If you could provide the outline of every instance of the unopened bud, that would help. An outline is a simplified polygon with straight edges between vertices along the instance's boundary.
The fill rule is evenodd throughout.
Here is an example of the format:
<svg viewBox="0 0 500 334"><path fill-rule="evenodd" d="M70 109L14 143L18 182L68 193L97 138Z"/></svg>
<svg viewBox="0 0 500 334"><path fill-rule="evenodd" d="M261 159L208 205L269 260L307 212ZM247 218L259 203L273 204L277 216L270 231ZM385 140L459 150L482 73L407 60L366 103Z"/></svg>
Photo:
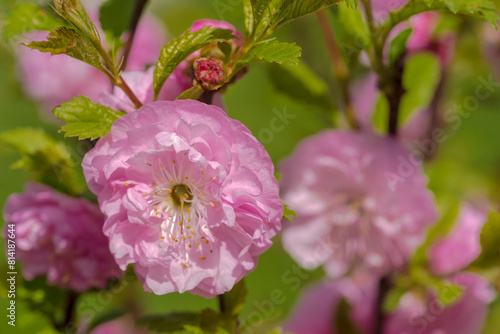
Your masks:
<svg viewBox="0 0 500 334"><path fill-rule="evenodd" d="M223 61L219 60L214 57L207 58L203 57L195 60L193 64L195 77L197 82L206 90L215 90L221 87L225 82L227 77L226 72Z"/></svg>

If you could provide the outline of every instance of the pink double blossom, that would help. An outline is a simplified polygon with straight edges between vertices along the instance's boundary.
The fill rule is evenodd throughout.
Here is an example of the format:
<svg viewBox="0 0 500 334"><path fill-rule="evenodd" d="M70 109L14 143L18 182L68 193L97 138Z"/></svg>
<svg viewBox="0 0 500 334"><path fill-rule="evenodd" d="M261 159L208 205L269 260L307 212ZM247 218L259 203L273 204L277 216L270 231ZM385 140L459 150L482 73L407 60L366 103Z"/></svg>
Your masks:
<svg viewBox="0 0 500 334"><path fill-rule="evenodd" d="M121 272L109 250L108 240L102 232L104 218L97 205L86 200L70 197L41 184L28 183L23 193L11 195L7 201L4 211L4 218L6 222L4 233L5 235L10 225L14 224L16 248L16 259L22 263L23 276L30 281L36 276L45 275L49 284L78 291L84 291L93 288L105 288L109 278L121 277Z"/></svg>
<svg viewBox="0 0 500 334"><path fill-rule="evenodd" d="M191 100L154 102L122 117L114 123L109 134L101 138L95 147L83 159L83 169L90 189L98 196L101 209L106 217L104 232L110 239L112 253L122 269L133 262L136 273L147 291L163 294L175 291L183 292L187 291L208 297L230 290L235 283L255 268L258 256L271 246L271 239L281 228L282 206L271 160L262 146L244 125L227 117L222 109Z"/></svg>
<svg viewBox="0 0 500 334"><path fill-rule="evenodd" d="M331 130L304 140L296 149L292 156L282 163L280 170L282 174L282 198L297 214L294 224L287 227L282 233L283 247L303 268L312 269L322 265L330 276L337 277L356 268L368 269L375 274L384 274L402 266L409 255L423 239L425 229L437 219L432 195L426 188L426 179L419 168L415 167L412 173L401 175L401 165L410 158L410 153L395 140L361 133Z"/></svg>

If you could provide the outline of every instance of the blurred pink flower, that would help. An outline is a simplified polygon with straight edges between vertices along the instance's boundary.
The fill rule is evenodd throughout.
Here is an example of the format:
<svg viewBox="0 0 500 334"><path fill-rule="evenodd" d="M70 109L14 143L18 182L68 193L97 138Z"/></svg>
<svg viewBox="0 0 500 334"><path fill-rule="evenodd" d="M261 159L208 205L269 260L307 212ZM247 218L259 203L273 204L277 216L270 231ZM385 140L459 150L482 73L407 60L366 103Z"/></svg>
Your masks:
<svg viewBox="0 0 500 334"><path fill-rule="evenodd" d="M207 297L225 292L255 267L259 255L272 245L271 239L281 229L282 205L278 192L278 184L273 174L274 167L265 149L240 122L228 118L222 109L191 100L154 102L122 117L113 124L111 133L101 138L94 149L83 158L83 169L90 189L98 195L101 209L106 216L104 231L111 241L111 250L122 269L134 262L136 273L147 291L163 294L175 291L183 292L187 291Z"/></svg>
<svg viewBox="0 0 500 334"><path fill-rule="evenodd" d="M469 204L464 204L461 210L460 215L451 233L434 245L430 252L430 265L434 272L439 275L443 275L448 274L462 270L475 260L481 252L480 236L482 228L487 220L487 212L482 208L477 208Z"/></svg>
<svg viewBox="0 0 500 334"><path fill-rule="evenodd" d="M281 165L282 178L281 185L283 199L297 214L295 222L284 230L282 236L284 249L304 268L313 269L322 264L330 276L336 277L358 267L368 269L374 274L382 275L402 266L411 252L422 241L424 229L436 219L433 197L426 187L427 182L420 168L411 164L412 157L396 140L361 133L338 131L326 131L301 143L290 158Z"/></svg>
<svg viewBox="0 0 500 334"><path fill-rule="evenodd" d="M344 334L335 331L335 325L334 318L341 300L344 299L349 305L354 306L349 315L353 324L364 333L370 333L375 320L376 282L368 276L362 275L358 275L353 279L345 279L338 281L326 281L312 286L304 291L289 319L283 327L285 333L304 334Z"/></svg>
<svg viewBox="0 0 500 334"><path fill-rule="evenodd" d="M11 195L7 201L4 211L4 217L6 224L4 231L5 236L9 224L15 224L16 258L22 262L23 274L26 279L30 280L39 275L46 275L49 284L78 291L84 291L93 288L105 288L108 279L121 276L122 271L117 266L108 248L108 241L102 230L104 218L97 205L82 199L73 198L58 192L44 185L32 183L28 183L23 193Z"/></svg>
<svg viewBox="0 0 500 334"><path fill-rule="evenodd" d="M111 92L113 86L106 75L89 65L65 55L52 55L21 46L19 50L19 73L22 84L27 94L40 103L46 118L51 121L56 120L51 112L53 108L77 95L84 95L96 102L101 92ZM139 24L127 68L129 70L144 70L147 65L154 64L159 55L160 49L165 41L166 35L159 22L151 16L145 16ZM37 31L26 35L23 39L27 41L33 41L46 40L47 32ZM102 37L104 36L97 19L97 14L90 14Z"/></svg>
<svg viewBox="0 0 500 334"><path fill-rule="evenodd" d="M465 290L456 302L446 307L442 305L433 294L428 295L427 301L420 298L415 294L411 293L405 294L400 301L400 305L396 311L387 317L384 329L384 334L429 334L442 333L465 334L480 333L482 328L483 323L488 312L488 305L494 298L495 294L488 281L481 276L473 273L463 272L450 278L451 282L459 285ZM451 295L454 290L450 290Z"/></svg>

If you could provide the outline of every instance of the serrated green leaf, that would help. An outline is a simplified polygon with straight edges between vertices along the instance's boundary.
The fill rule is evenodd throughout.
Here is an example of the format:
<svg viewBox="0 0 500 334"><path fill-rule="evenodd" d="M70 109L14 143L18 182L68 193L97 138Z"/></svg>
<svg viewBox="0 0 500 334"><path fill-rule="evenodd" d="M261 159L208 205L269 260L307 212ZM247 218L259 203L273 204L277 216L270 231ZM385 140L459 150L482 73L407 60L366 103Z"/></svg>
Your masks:
<svg viewBox="0 0 500 334"><path fill-rule="evenodd" d="M487 268L500 265L500 213L496 212L491 212L489 216L487 221L483 227L480 238L481 246L482 250L480 255L471 265L471 267L480 268Z"/></svg>
<svg viewBox="0 0 500 334"><path fill-rule="evenodd" d="M21 155L22 159L16 162L12 167L24 169L31 173L33 180L46 184L58 190L71 195L75 195L81 192L83 188L82 182L75 168L77 167L71 156L70 152L64 144L55 140L46 134L43 130L30 128L23 128L0 133L0 142L11 147Z"/></svg>
<svg viewBox="0 0 500 334"><path fill-rule="evenodd" d="M86 333L90 333L93 329L105 323L112 321L125 315L127 313L122 310L118 309L113 309L97 316L90 324L86 329Z"/></svg>
<svg viewBox="0 0 500 334"><path fill-rule="evenodd" d="M195 328L200 326L201 317L200 313L190 312L175 312L170 314L160 315L150 315L142 316L137 322L137 326L146 328L151 331L164 332L170 333L172 332L183 331L187 327L191 326Z"/></svg>
<svg viewBox="0 0 500 334"><path fill-rule="evenodd" d="M277 66L275 65L268 66L268 72L272 83L275 89L287 95L291 98L306 104L318 106L330 112L334 108L334 104L330 96L328 84L319 77L304 63L300 62L298 66L282 65Z"/></svg>
<svg viewBox="0 0 500 334"><path fill-rule="evenodd" d="M278 25L282 25L296 19L313 13L327 8L335 4L342 2L342 0L282 0L282 2Z"/></svg>
<svg viewBox="0 0 500 334"><path fill-rule="evenodd" d="M53 112L56 117L65 121L67 125L64 126L60 129L65 132L65 137L78 137L82 139L90 138L92 140L103 136L110 132L112 123L125 114L124 112L117 111L102 105L94 103L87 97L82 96L73 98L70 102L65 102L60 106L55 108Z"/></svg>
<svg viewBox="0 0 500 334"><path fill-rule="evenodd" d="M123 33L128 29L135 5L135 0L108 0L104 3L103 3L99 10L100 14L99 18L102 28L105 33L109 33L115 40L119 40Z"/></svg>
<svg viewBox="0 0 500 334"><path fill-rule="evenodd" d="M154 85L153 85L156 100L162 87L170 75L181 62L194 52L210 44L235 38L232 34L231 30L215 28L217 29L214 29L207 26L193 33L190 29L187 30L178 37L171 40L168 44L163 47L154 72Z"/></svg>
<svg viewBox="0 0 500 334"><path fill-rule="evenodd" d="M431 102L434 96L441 77L440 65L439 60L435 54L429 53L420 53L413 56L406 62L403 75L403 86L406 92L402 97L399 114L399 122L401 126L407 123L416 112L428 106Z"/></svg>
<svg viewBox="0 0 500 334"><path fill-rule="evenodd" d="M343 298L342 298L339 303L336 310L334 320L332 326L334 330L332 331L333 333L352 334L361 334L361 331L355 324L351 319L350 312L351 308L348 302Z"/></svg>
<svg viewBox="0 0 500 334"><path fill-rule="evenodd" d="M402 31L392 40L389 51L389 61L391 65L393 64L405 53L406 49L406 45L408 40L412 33L412 29L410 28Z"/></svg>
<svg viewBox="0 0 500 334"><path fill-rule="evenodd" d="M46 41L35 41L28 43L24 43L24 45L30 48L49 53L53 55L60 54L64 54L84 62L101 70L103 69L99 54L93 45L88 39L81 35L75 30L64 27L59 27L51 32L48 36Z"/></svg>
<svg viewBox="0 0 500 334"><path fill-rule="evenodd" d="M15 36L31 31L42 30L50 31L64 25L64 23L53 16L46 10L39 7L32 3L24 3L15 7L13 11L5 18L5 24L3 28L3 36L5 39L9 39Z"/></svg>
<svg viewBox="0 0 500 334"><path fill-rule="evenodd" d="M288 207L284 202L283 204L284 208L283 219L285 219L289 221L291 223L293 223L293 218L291 217L295 217L296 219L297 215L296 212Z"/></svg>
<svg viewBox="0 0 500 334"><path fill-rule="evenodd" d="M298 65L301 54L301 48L294 43L289 43L279 42L275 40L270 40L272 41L265 42L258 45L247 55L247 57L237 63L235 72L238 72L241 68L260 62L266 62L293 65Z"/></svg>
<svg viewBox="0 0 500 334"><path fill-rule="evenodd" d="M100 37L96 27L88 15L85 9L79 0L53 0L54 7L57 13L63 18L69 22L75 27L87 38L92 41L100 42Z"/></svg>
<svg viewBox="0 0 500 334"><path fill-rule="evenodd" d="M391 13L389 20L384 25L381 29L386 36L389 31L399 23L406 20L412 16L423 12L437 10L448 10L453 13L467 15L486 20L498 28L498 19L499 21L498 11L495 4L492 0L411 0L404 6L398 10Z"/></svg>

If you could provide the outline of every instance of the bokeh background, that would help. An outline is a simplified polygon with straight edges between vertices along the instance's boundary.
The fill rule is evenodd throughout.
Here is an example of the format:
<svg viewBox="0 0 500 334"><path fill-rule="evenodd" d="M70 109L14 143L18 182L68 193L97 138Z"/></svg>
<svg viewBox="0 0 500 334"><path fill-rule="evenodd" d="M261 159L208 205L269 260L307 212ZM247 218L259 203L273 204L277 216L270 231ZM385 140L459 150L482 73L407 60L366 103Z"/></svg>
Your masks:
<svg viewBox="0 0 500 334"><path fill-rule="evenodd" d="M446 129L448 138L438 149L437 153L424 169L431 180L430 185L439 201L466 198L479 195L491 196L498 201L500 193L500 84L488 99L481 101L478 107L455 129ZM277 166L282 159L291 153L298 142L305 138L331 126L336 110L299 102L276 89L270 77L270 65L255 65L243 79L228 88L224 98L230 116L243 122L265 146ZM271 250L262 255L256 270L245 279L249 292L242 319L261 325L254 333L264 332L264 328L273 328L288 316L303 287L323 277L321 270L310 272L302 271L283 250L278 236ZM169 311L198 310L208 307L216 307L216 301L188 294L174 293L162 296L144 292L141 285L130 280L119 293L92 293L80 300L78 312L98 316L128 307L132 296L136 296L135 308L141 313L164 313ZM457 44L457 55L446 82L443 109L462 104L466 96L474 96L479 77L487 78L500 70L500 60L492 64L486 60L482 46L482 24L471 19ZM0 42L0 131L29 126L42 128L60 141L64 136L58 133L55 125L47 124L41 119L37 104L23 93L16 68L16 44ZM236 0L151 0L148 10L162 21L172 37L189 28L194 20L205 18L226 20L242 30L243 26L242 3ZM327 53L316 18L311 16L293 22L278 31L277 36L281 41L294 41L303 48L303 59L315 73L328 83L328 89L334 99L335 85ZM13 331L3 316L7 304L5 283L1 285L0 333L51 333L50 325L42 315L32 311L17 298L17 325ZM2 208L9 194L21 191L28 175L20 170L11 170L9 166L18 159L17 154L0 145L0 204ZM280 132L274 132L269 136L270 122L277 112L285 111L293 116ZM20 1L0 0L0 17L14 5ZM6 272L4 252L0 252L0 264L2 283ZM279 294L279 303L268 303ZM353 91L353 99L363 99ZM76 141L68 140L68 145L75 145ZM500 82L500 76L493 76L494 80ZM18 274L18 287L22 284ZM263 322L262 314L268 318Z"/></svg>

